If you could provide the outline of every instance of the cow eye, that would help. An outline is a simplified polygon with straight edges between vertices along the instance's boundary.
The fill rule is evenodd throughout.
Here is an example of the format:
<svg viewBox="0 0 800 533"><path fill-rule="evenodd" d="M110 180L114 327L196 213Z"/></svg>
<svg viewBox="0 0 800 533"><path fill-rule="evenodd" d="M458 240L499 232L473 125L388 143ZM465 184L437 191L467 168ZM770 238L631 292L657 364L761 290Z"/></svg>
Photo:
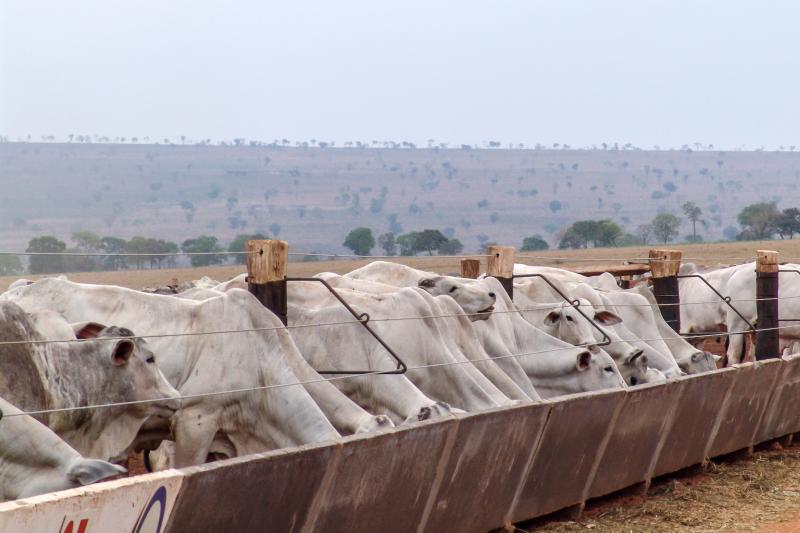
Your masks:
<svg viewBox="0 0 800 533"><path fill-rule="evenodd" d="M607 372L612 372L614 371L614 367L611 365L607 365L609 366L604 367L604 371Z"/></svg>
<svg viewBox="0 0 800 533"><path fill-rule="evenodd" d="M150 364L154 364L155 362L155 357L153 356L151 356L146 359L146 362Z"/></svg>
<svg viewBox="0 0 800 533"><path fill-rule="evenodd" d="M455 287L454 285L450 290L449 292L452 293L456 291L457 289L456 285Z"/></svg>
<svg viewBox="0 0 800 533"><path fill-rule="evenodd" d="M570 316L568 316L566 317L567 321L568 321L572 322L573 320L574 319Z"/></svg>

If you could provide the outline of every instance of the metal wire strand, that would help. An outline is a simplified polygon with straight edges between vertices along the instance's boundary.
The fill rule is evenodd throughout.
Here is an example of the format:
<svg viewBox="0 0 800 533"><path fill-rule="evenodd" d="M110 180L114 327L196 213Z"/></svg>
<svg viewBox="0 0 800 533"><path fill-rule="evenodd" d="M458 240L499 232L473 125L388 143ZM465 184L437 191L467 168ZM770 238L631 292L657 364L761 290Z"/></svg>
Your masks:
<svg viewBox="0 0 800 533"><path fill-rule="evenodd" d="M383 371L375 371L356 375L345 375L295 382L234 389L184 395L172 398L161 398L91 405L40 410L7 414L3 417L45 414L63 412L126 406L169 401L190 399L251 392L267 390L349 379L368 377L383 374ZM514 358L575 349L581 346L570 345L550 349L472 359L468 359L408 367L407 371L438 368L456 365L492 361L501 359ZM764 331L780 330L798 326L778 326L776 327L741 331L691 335L696 338L727 336L745 334ZM675 340L670 338L654 338L652 339L632 339L612 341L612 343L635 342L641 341L646 342Z"/></svg>
<svg viewBox="0 0 800 533"><path fill-rule="evenodd" d="M31 339L8 341L0 341L0 346L9 345L25 345L30 344L37 345L92 342L181 337L206 336L222 334L235 334L309 328L316 327L327 327L344 325L363 324L355 320L347 320L318 323L298 324L239 329L216 330L196 332L166 333L108 337L99 337L84 339ZM405 321L433 319L484 316L488 314L508 314L541 311L562 306L566 302L561 301L535 304L535 307L518 308L506 310L496 310L489 313L457 313L433 315L376 318L370 317L369 322L382 322ZM615 304L603 305L602 308L631 307L661 307L674 306L723 304L721 300L702 302L688 302L669 304ZM775 300L775 298L755 298L751 299L735 299L730 302L751 302ZM592 303L580 303L573 305L580 307L593 307ZM779 300L800 298L799 296L779 297Z"/></svg>
<svg viewBox="0 0 800 533"><path fill-rule="evenodd" d="M0 251L0 256L14 255L19 256L63 256L86 257L157 257L180 256L204 256L227 255L246 255L258 253L258 251L226 251L204 252L182 252L184 251L160 253L155 252L137 253L78 252L22 252ZM289 256L329 257L336 258L379 259L437 259L456 259L485 258L492 257L492 255L482 254L454 255L404 256L372 255L341 254L337 253L310 252L288 252Z"/></svg>

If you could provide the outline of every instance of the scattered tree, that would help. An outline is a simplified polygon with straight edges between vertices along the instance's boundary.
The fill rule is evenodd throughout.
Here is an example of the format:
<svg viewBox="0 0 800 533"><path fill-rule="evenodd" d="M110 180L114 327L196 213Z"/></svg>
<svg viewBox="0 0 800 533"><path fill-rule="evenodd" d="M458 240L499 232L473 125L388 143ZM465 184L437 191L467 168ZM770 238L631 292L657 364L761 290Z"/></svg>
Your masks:
<svg viewBox="0 0 800 533"><path fill-rule="evenodd" d="M371 229L363 227L352 229L344 241L343 245L352 251L356 255L360 255L364 256L369 255L371 250L375 245L375 241Z"/></svg>
<svg viewBox="0 0 800 533"><path fill-rule="evenodd" d="M0 258L0 275L4 275L4 276L20 274L23 270L23 266L19 257L15 255L2 255Z"/></svg>
<svg viewBox="0 0 800 533"><path fill-rule="evenodd" d="M641 240L643 245L647 245L650 237L653 231L653 227L652 224L639 224L636 229L636 233Z"/></svg>
<svg viewBox="0 0 800 533"><path fill-rule="evenodd" d="M737 216L737 220L743 229L739 238L742 240L750 240L769 239L775 233L780 215L775 202L761 202L746 206Z"/></svg>
<svg viewBox="0 0 800 533"><path fill-rule="evenodd" d="M110 236L106 236L101 239L101 249L105 252L111 254L122 254L127 252L127 241L121 238ZM110 255L105 257L103 261L105 269L110 270L119 270L124 269L126 264L125 257L114 255Z"/></svg>
<svg viewBox="0 0 800 533"><path fill-rule="evenodd" d="M787 238L792 239L795 233L800 233L800 209L794 208L789 208L783 210L778 218L776 226L777 231L781 238L782 239Z"/></svg>
<svg viewBox="0 0 800 533"><path fill-rule="evenodd" d="M433 255L433 251L437 250L448 242L448 239L439 230L425 229L417 235L415 242L415 252L427 251L429 255Z"/></svg>
<svg viewBox="0 0 800 533"><path fill-rule="evenodd" d="M585 220L577 221L570 226L562 236L559 244L559 248L587 248L590 244L595 247L602 246L612 246L616 245L616 241L622 234L622 228L616 223L608 218L601 220Z"/></svg>
<svg viewBox="0 0 800 533"><path fill-rule="evenodd" d="M185 240L181 246L181 250L186 253L203 253L222 252L223 250L219 244L217 238L213 236L202 235L196 238ZM190 262L193 267L207 266L215 264L221 264L224 260L224 256L210 254L208 255L197 255L191 256Z"/></svg>
<svg viewBox="0 0 800 533"><path fill-rule="evenodd" d="M460 240L456 238L451 238L439 246L438 250L439 254L444 255L457 255L463 252L464 247Z"/></svg>
<svg viewBox="0 0 800 533"><path fill-rule="evenodd" d="M701 220L700 218L702 214L702 209L693 202L687 200L681 207L688 220L690 220L692 224L692 237L691 242L697 242L697 237L696 226L697 222Z"/></svg>
<svg viewBox="0 0 800 533"><path fill-rule="evenodd" d="M652 220L652 231L655 237L665 244L669 242L673 238L679 234L680 218L670 213L660 213Z"/></svg>
<svg viewBox="0 0 800 533"><path fill-rule="evenodd" d="M545 250L549 249L549 244L538 234L524 238L520 250L524 252L531 251L536 251Z"/></svg>
<svg viewBox="0 0 800 533"><path fill-rule="evenodd" d="M391 232L381 234L378 238L378 244L383 251L385 256L392 256L396 255L397 251L397 245L396 241L395 234Z"/></svg>
<svg viewBox="0 0 800 533"><path fill-rule="evenodd" d="M246 243L250 240L261 240L269 238L261 233L257 233L255 234L238 234L228 246L228 252L243 252L246 251ZM247 254L237 253L233 256L234 263L239 264L246 264Z"/></svg>
<svg viewBox="0 0 800 533"><path fill-rule="evenodd" d="M64 265L63 256L59 255L32 255L29 260L29 271L33 274L56 273L64 271ZM26 252L33 253L62 253L66 251L66 243L53 236L46 235L34 238L30 240Z"/></svg>

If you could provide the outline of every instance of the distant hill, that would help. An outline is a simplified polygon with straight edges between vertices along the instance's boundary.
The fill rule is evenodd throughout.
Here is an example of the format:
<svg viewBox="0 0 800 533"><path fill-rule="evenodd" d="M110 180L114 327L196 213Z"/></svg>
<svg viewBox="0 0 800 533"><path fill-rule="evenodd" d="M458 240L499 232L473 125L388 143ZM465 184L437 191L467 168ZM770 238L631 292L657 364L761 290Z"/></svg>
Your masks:
<svg viewBox="0 0 800 533"><path fill-rule="evenodd" d="M72 231L84 229L125 238L141 235L180 241L201 234L213 234L226 244L236 234L258 231L289 240L294 250L340 252L345 235L355 226L369 226L376 232L448 228L471 252L487 241L519 246L524 236L539 233L553 245L559 230L580 218L613 218L630 231L662 210L680 214L680 205L690 199L702 207L708 227L697 231L707 240L720 239L743 205L757 201L777 200L782 207L800 206L800 153L770 152L453 149L306 148L270 146L146 145L52 143L1 143L0 148L0 245L5 249L24 249L32 235L53 234L67 240ZM684 225L682 236L690 232L689 224Z"/></svg>

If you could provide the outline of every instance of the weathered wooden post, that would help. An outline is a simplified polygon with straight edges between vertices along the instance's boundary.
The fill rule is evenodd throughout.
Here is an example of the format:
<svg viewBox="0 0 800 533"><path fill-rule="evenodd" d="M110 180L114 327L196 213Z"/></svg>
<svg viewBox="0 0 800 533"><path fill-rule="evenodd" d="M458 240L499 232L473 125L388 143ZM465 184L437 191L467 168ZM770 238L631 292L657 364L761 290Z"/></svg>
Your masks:
<svg viewBox="0 0 800 533"><path fill-rule="evenodd" d="M286 325L287 321L287 296L286 275L288 260L288 242L280 240L249 240L246 245L247 257L247 276L248 290L267 308L271 311Z"/></svg>
<svg viewBox="0 0 800 533"><path fill-rule="evenodd" d="M779 282L779 253L775 251L758 250L756 264L756 301L757 317L756 349L755 354L757 360L780 357L779 346L779 330L775 329L779 324L779 302L778 298Z"/></svg>
<svg viewBox="0 0 800 533"><path fill-rule="evenodd" d="M680 305L679 285L677 276L680 268L682 252L678 250L671 250L651 249L649 253L649 264L652 277L653 293L662 315L665 320L676 332L680 333Z"/></svg>
<svg viewBox="0 0 800 533"><path fill-rule="evenodd" d="M477 279L480 273L480 261L477 259L462 259L460 263L461 267L461 278Z"/></svg>
<svg viewBox="0 0 800 533"><path fill-rule="evenodd" d="M509 296L513 301L513 270L515 258L515 251L514 247L500 246L493 245L487 247L488 261L488 275L497 278Z"/></svg>

